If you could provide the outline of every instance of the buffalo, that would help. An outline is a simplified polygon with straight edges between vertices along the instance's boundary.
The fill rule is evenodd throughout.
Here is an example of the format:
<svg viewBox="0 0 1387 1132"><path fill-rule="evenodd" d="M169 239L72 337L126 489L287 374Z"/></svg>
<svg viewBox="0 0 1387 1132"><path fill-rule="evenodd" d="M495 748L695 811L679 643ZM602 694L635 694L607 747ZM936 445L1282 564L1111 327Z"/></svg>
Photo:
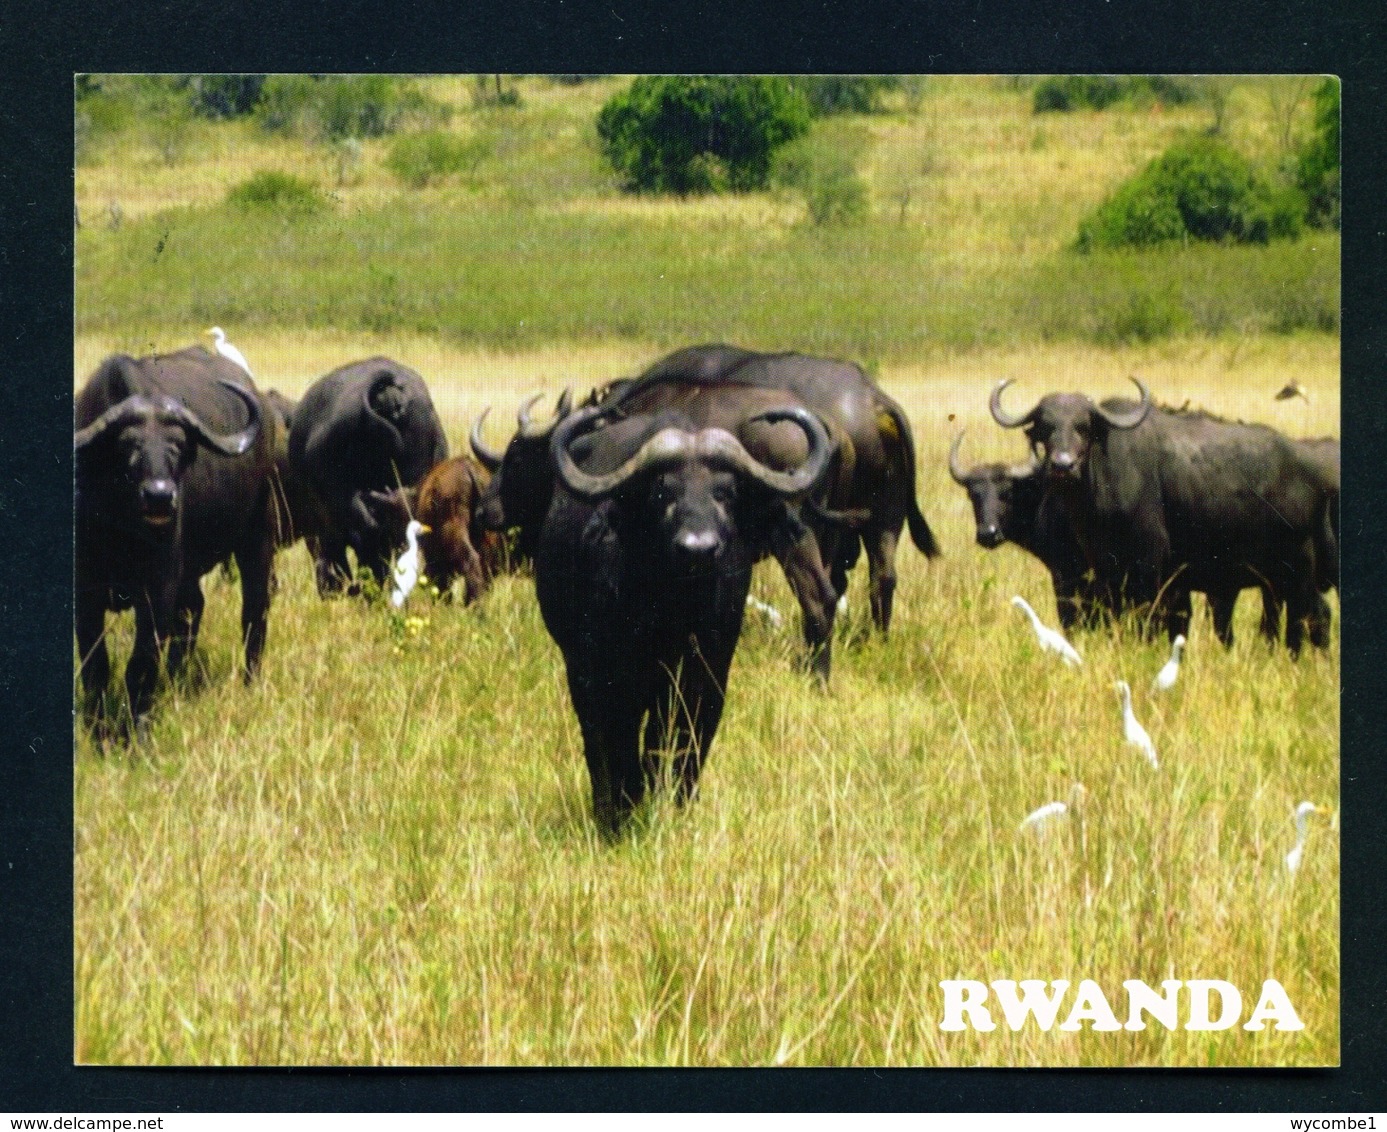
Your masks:
<svg viewBox="0 0 1387 1132"><path fill-rule="evenodd" d="M948 462L951 476L967 493L974 512L977 544L989 550L1010 542L1038 558L1050 573L1060 624L1067 631L1088 620L1107 605L1089 574L1087 561L1060 502L1046 493L1047 481L1040 466L1031 461L1018 465L992 463L964 469L957 459L963 436L961 431L951 445Z"/></svg>
<svg viewBox="0 0 1387 1132"><path fill-rule="evenodd" d="M1097 583L1059 497L1048 492L1048 480L1040 464L1032 461L1020 465L986 464L963 470L956 459L963 433L958 434L951 447L948 461L952 478L967 490L974 510L977 542L989 550L1010 541L1038 558L1050 572L1059 619L1064 630L1091 626L1102 617L1119 615L1129 606L1124 593L1111 591ZM1232 644L1232 618L1239 588L1224 587L1207 594L1216 635L1227 644Z"/></svg>
<svg viewBox="0 0 1387 1132"><path fill-rule="evenodd" d="M1317 585L1321 592L1339 588L1339 559L1340 441L1334 437L1296 440L1297 450L1315 466L1328 494L1328 502L1324 523L1317 546Z"/></svg>
<svg viewBox="0 0 1387 1132"><path fill-rule="evenodd" d="M826 504L834 513L807 516L823 546L836 594L845 594L848 573L864 548L869 562L869 605L874 625L884 633L890 626L896 582L895 555L902 529L908 525L913 543L928 557L938 556L940 548L915 499L916 467L913 435L902 408L853 363L795 353L760 353L721 343L684 348L658 361L637 378L616 388L606 403L622 411L646 411L683 386L784 390L792 393L847 441L839 447L840 474Z"/></svg>
<svg viewBox="0 0 1387 1132"><path fill-rule="evenodd" d="M470 604L485 593L493 578L504 569L508 557L501 537L496 531L482 527L477 518L478 503L491 478L483 466L471 457L462 454L443 461L427 473L417 488L400 488L388 493L369 492L366 503L376 520L397 546L404 541L404 531L410 518L418 519L425 527L418 539L425 575L436 586L446 601L451 598L450 587L459 576L464 580L464 604Z"/></svg>
<svg viewBox="0 0 1387 1132"><path fill-rule="evenodd" d="M863 546L870 564L870 605L874 623L884 631L889 627L896 581L894 558L900 532L908 523L913 542L929 557L940 549L915 500L915 460L913 438L903 411L854 364L790 353L765 354L721 344L684 348L656 362L636 378L616 381L587 397L586 406L602 409L603 419L613 420L676 408L692 413L700 425L726 427L785 393L814 412L829 429L832 455L821 498L807 500L796 547L784 546L777 552L804 613L804 630L815 672L826 678L834 609ZM532 554L553 487L553 472L544 443L569 408L561 399L552 422L537 426L522 409L521 427L503 455L489 452L480 441L479 421L472 434L473 451L495 473L481 511L484 524L517 529L517 551ZM823 590L818 578L826 566L830 592Z"/></svg>
<svg viewBox="0 0 1387 1132"><path fill-rule="evenodd" d="M367 502L367 493L417 485L428 471L448 457L447 440L424 381L414 370L382 356L342 366L312 384L293 412L288 445L289 468L322 504L322 529L316 532L316 582L322 596L341 590L351 576L346 550L353 550L359 567L366 569L382 585L396 544L379 524Z"/></svg>
<svg viewBox="0 0 1387 1132"><path fill-rule="evenodd" d="M775 544L799 538L799 504L827 471L832 453L825 424L801 405L786 404L747 416L736 430L701 424L673 409L613 420L597 405L568 414L551 433L551 458L556 474L553 498L539 534L535 564L537 592L545 626L563 653L572 703L581 728L596 820L605 837L617 835L660 775L661 752L669 754L677 801L691 799L723 710L728 672L740 631L753 564Z"/></svg>
<svg viewBox="0 0 1387 1132"><path fill-rule="evenodd" d="M557 401L553 418L543 423L531 420L531 410L542 394L531 398L520 407L517 416L517 430L503 452L497 453L487 448L481 437L481 430L489 409L485 410L474 423L470 433L470 443L474 456L492 477L478 500L477 517L481 527L495 532L515 531L513 553L518 562L532 562L537 549L539 534L553 495L554 471L550 456L550 441L556 424L571 412L572 398L566 390ZM586 401L593 406L603 399L604 390L593 393Z"/></svg>
<svg viewBox="0 0 1387 1132"><path fill-rule="evenodd" d="M1099 405L1078 393L1048 394L1026 414L1012 415L1003 410L1000 397L1010 380L999 382L989 399L992 416L1005 428L1023 428L1047 476L1048 490L1059 501L1098 584L1110 599L1154 613L1161 610L1170 639L1188 632L1191 591L1202 591L1230 610L1239 589L1257 586L1264 598L1263 632L1276 637L1282 612L1286 613L1286 644L1294 655L1307 635L1320 648L1328 643L1329 609L1318 591L1325 534L1330 527L1331 490L1323 471L1290 440L1268 427L1221 420L1208 414L1155 408L1146 387L1136 378L1140 401L1115 400Z"/></svg>
<svg viewBox="0 0 1387 1132"><path fill-rule="evenodd" d="M138 734L146 728L165 644L169 672L176 675L195 646L204 605L199 579L219 564L234 556L240 575L246 679L255 672L265 643L274 547L271 492L276 426L249 377L236 366L198 346L175 353L137 358L116 354L103 361L77 396L75 406L75 619L84 697L83 716L101 737L107 733L103 698L111 673L105 637L105 614L134 608L136 635L125 675L130 721Z"/></svg>
<svg viewBox="0 0 1387 1132"><path fill-rule="evenodd" d="M318 553L318 536L328 526L324 504L302 475L298 474L290 465L288 440L297 403L272 388L264 393L264 399L276 421L273 486L272 495L276 545L282 550L303 538L316 562Z"/></svg>

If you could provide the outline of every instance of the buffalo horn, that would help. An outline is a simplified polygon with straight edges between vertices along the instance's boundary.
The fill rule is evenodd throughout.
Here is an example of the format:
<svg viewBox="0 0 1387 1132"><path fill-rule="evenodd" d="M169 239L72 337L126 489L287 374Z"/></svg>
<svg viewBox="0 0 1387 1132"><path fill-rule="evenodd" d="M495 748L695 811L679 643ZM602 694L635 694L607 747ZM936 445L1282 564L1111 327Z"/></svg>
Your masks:
<svg viewBox="0 0 1387 1132"><path fill-rule="evenodd" d="M530 439L541 439L550 433L554 426L554 421L541 425L534 422L531 417L531 409L544 396L542 392L533 396L524 402L517 411L518 435Z"/></svg>
<svg viewBox="0 0 1387 1132"><path fill-rule="evenodd" d="M102 436L113 426L131 418L155 411L153 404L146 397L136 394L123 399L103 412L97 419L74 433L74 450L81 450Z"/></svg>
<svg viewBox="0 0 1387 1132"><path fill-rule="evenodd" d="M958 454L965 430L960 430L954 439L949 450L948 465L951 476L955 482L961 485L966 485L966 479L965 474L958 463Z"/></svg>
<svg viewBox="0 0 1387 1132"><path fill-rule="evenodd" d="M481 438L481 431L482 425L490 411L490 406L486 406L475 422L470 432L469 437L472 450L478 461L490 472L494 474L500 469L503 459L503 455L486 447Z"/></svg>
<svg viewBox="0 0 1387 1132"><path fill-rule="evenodd" d="M1136 385L1141 394L1141 401L1137 408L1125 413L1103 408L1100 404L1094 406L1095 411L1113 428L1124 429L1134 428L1144 420L1151 407L1151 399L1147 387L1134 375L1129 378Z"/></svg>
<svg viewBox="0 0 1387 1132"><path fill-rule="evenodd" d="M1004 428L1017 428L1029 423L1034 415L1035 409L1025 415L1013 417L1006 414L1001 405L1001 395L1004 389L1014 381L1009 378L1001 381L995 386L990 397L989 406L994 420Z"/></svg>
<svg viewBox="0 0 1387 1132"><path fill-rule="evenodd" d="M788 406L762 412L748 419L747 423L764 420L768 422L789 421L798 425L804 432L809 443L809 451L804 462L792 472L779 472L754 459L735 436L721 429L705 429L698 434L698 456L723 460L777 494L788 496L799 495L814 487L827 469L832 453L826 428L817 416L802 406Z"/></svg>
<svg viewBox="0 0 1387 1132"><path fill-rule="evenodd" d="M117 423L133 417L161 414L175 418L192 432L201 443L226 456L233 457L243 454L253 443L260 429L262 417L259 401L253 392L234 382L218 378L218 383L233 392L246 404L250 420L245 429L229 434L212 433L205 423L180 402L170 397L161 397L157 403L142 395L136 395L125 399L105 412L94 422L74 434L74 449L82 449Z"/></svg>
<svg viewBox="0 0 1387 1132"><path fill-rule="evenodd" d="M184 406L176 402L170 402L169 406L180 416L203 444L226 456L233 457L244 454L255 441L262 423L262 413L259 399L254 392L234 382L217 378L217 383L229 390L242 400L248 410L249 422L245 428L235 433L227 434L212 433L203 422Z"/></svg>
<svg viewBox="0 0 1387 1132"><path fill-rule="evenodd" d="M827 468L831 454L827 432L819 419L803 407L796 406L764 412L748 420L793 421L805 431L811 449L802 465L793 472L778 472L755 460L734 435L720 428L706 428L694 434L671 426L659 430L619 467L608 474L592 475L580 470L568 450L571 443L592 420L602 415L602 408L592 407L571 415L559 424L551 441L551 455L560 478L574 494L588 499L607 495L649 467L672 463L692 457L717 462L736 469L779 495L798 495L814 486Z"/></svg>

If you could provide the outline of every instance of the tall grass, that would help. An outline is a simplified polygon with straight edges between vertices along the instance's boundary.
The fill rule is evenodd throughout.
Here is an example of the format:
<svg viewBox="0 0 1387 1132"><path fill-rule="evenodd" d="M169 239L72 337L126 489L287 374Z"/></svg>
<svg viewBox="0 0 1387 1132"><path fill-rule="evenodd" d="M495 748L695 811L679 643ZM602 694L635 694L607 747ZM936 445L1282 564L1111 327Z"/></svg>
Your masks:
<svg viewBox="0 0 1387 1132"><path fill-rule="evenodd" d="M635 201L617 193L592 144L592 118L621 77L572 86L526 77L520 106L473 110L470 77L420 79L481 158L462 184L403 189L385 165L388 142L367 139L349 180L331 149L262 134L246 123L198 124L171 165L141 129L111 127L78 168L75 382L109 352L176 349L209 324L226 326L264 385L294 394L343 361L386 352L426 375L455 450L486 403L499 444L522 397L629 376L665 349L707 339L846 355L868 364L906 407L917 436L920 501L947 553L930 565L906 544L891 638L868 632L863 579L854 578L826 695L803 676L792 600L776 568L759 567L753 591L788 613L782 631L749 613L700 799L680 812L661 802L613 847L597 838L560 656L544 632L528 578L505 578L475 607L411 602L417 631L376 604L318 601L303 548L283 553L262 674L240 683L237 593L221 572L211 574L197 672L162 694L146 748L99 752L78 732L75 770L75 1050L78 1062L115 1064L1320 1065L1338 1061L1338 819L1317 821L1298 876L1284 870L1298 801L1337 805L1338 647L1293 660L1257 639L1257 599L1243 599L1231 653L1197 620L1176 692L1156 701L1145 690L1166 653L1125 626L1079 636L1082 670L1052 665L1007 600L1019 592L1054 620L1045 572L1015 549L977 550L967 501L945 470L950 437L966 426L968 461L1018 458L1021 441L990 423L985 393L1000 376L1018 377L1018 398L1060 388L1119 394L1134 371L1165 401L1268 422L1296 435L1338 434L1337 241L1321 238L1264 249L1178 249L1154 257L1063 256L1081 216L1184 131L1209 125L1202 107L1033 117L1025 89L991 79L931 77L922 97L820 135L855 138L871 216L851 229L814 229L794 195ZM1303 1032L942 1033L940 979L1097 979L1120 1012L1123 979L1226 978L1248 995L1279 978L1305 1024ZM267 169L335 187L316 216L226 207L226 190ZM1242 81L1228 99L1223 127L1258 160L1273 159L1288 133L1261 84ZM1127 678L1163 761L1156 774L1121 743L1113 681ZM1044 838L1018 832L1024 814L1085 784L1084 807ZM118 672L130 650L129 616L109 622ZM1270 399L1292 374L1310 401Z"/></svg>
<svg viewBox="0 0 1387 1132"><path fill-rule="evenodd" d="M989 423L984 394L993 375L1022 373L1025 387L1112 390L1135 368L1158 392L1310 433L1337 432L1337 354L1321 340L1259 339L1234 347L1197 341L1118 350L1047 347L882 368L882 382L906 404L920 446L920 500L947 553L934 564L903 546L896 622L887 640L866 631L864 579L855 576L827 695L801 674L793 602L777 569L760 566L753 592L791 614L780 631L750 612L731 676L727 713L696 801L681 812L662 802L616 847L598 839L560 657L543 630L528 578L504 578L477 607L410 604L428 622L415 634L379 605L317 599L303 548L283 554L263 673L248 689L239 682L236 590L211 574L199 677L164 693L147 749L98 753L78 734L75 809L76 1060L119 1064L1312 1065L1338 1061L1337 821L1317 822L1298 875L1284 870L1299 800L1337 805L1338 648L1293 660L1257 639L1255 595L1238 608L1236 647L1225 653L1200 617L1174 694L1154 700L1145 689L1167 650L1124 627L1077 636L1086 666L1069 671L1042 654L1008 598L1021 592L1054 621L1044 571L1013 547L987 553L972 545L971 511L943 465L953 427L968 427L970 460L1016 456L1017 440ZM1123 979L1224 978L1254 997L1264 978L1280 979L1307 1028L1299 1032L1011 1033L942 1033L940 979L1097 979L1120 1013ZM433 379L451 437L460 438L480 400L582 377L630 372L638 360L617 350L575 354L571 369L549 355L457 355L441 349ZM1163 761L1159 773L1122 745L1114 680L1127 678ZM266 382L327 369L332 359L253 339L243 342ZM1078 783L1089 791L1081 811L1046 837L1020 834L1020 818ZM1311 391L1311 405L1271 402L1275 378L1293 370ZM128 655L129 617L112 623L114 655ZM360 357L379 344L365 339L330 347Z"/></svg>

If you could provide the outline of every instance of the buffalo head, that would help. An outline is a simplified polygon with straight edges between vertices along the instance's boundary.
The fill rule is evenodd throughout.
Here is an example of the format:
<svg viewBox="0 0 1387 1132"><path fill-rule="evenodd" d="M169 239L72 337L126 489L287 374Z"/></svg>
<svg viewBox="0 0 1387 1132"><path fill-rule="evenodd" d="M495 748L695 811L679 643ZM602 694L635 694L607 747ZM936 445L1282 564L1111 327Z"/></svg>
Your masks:
<svg viewBox="0 0 1387 1132"><path fill-rule="evenodd" d="M1001 406L1001 395L1012 379L1006 379L998 383L991 395L989 404L993 418L1004 428L1024 427L1033 451L1042 462L1047 474L1054 478L1073 478L1081 476L1088 452L1096 444L1101 445L1109 429L1132 429L1141 424L1151 407L1150 393L1139 379L1131 377L1141 394L1141 400L1134 409L1122 409L1094 403L1084 395L1071 393L1046 395L1029 413L1017 416L1008 415Z"/></svg>
<svg viewBox="0 0 1387 1132"><path fill-rule="evenodd" d="M481 437L481 427L489 411L489 407L478 417L470 433L471 447L476 458L492 475L477 504L476 517L482 529L497 531L520 528L521 554L530 555L552 495L553 471L549 454L550 440L557 424L571 413L572 394L566 389L558 399L553 417L548 421L534 422L529 411L544 394L538 394L523 403L517 413L517 430L503 453L487 448Z"/></svg>
<svg viewBox="0 0 1387 1132"><path fill-rule="evenodd" d="M153 528L168 526L177 517L181 478L201 445L229 457L241 456L252 446L261 426L261 408L256 394L233 382L218 378L218 383L232 392L245 403L250 421L244 429L232 434L215 433L181 402L167 395L131 394L106 410L97 419L74 433L74 451L80 455L105 451L98 464L109 487L120 497L119 512Z"/></svg>
<svg viewBox="0 0 1387 1132"><path fill-rule="evenodd" d="M1017 465L995 463L976 466L965 471L958 462L958 453L964 434L961 430L952 443L949 454L949 470L953 480L967 491L974 512L977 544L991 550L1014 537L1013 531L1018 524L1034 523L1041 496L1040 467L1033 462Z"/></svg>
<svg viewBox="0 0 1387 1132"><path fill-rule="evenodd" d="M714 427L692 429L673 422L675 415L658 415L648 423L655 431L611 471L594 473L580 469L573 450L585 440L584 433L605 417L602 407L588 408L571 415L554 430L550 454L559 480L573 495L591 501L619 495L632 501L642 516L641 528L653 532L659 548L677 574L688 574L711 569L739 536L735 514L740 496L749 486L785 499L797 499L814 488L828 469L832 452L826 428L814 414L801 406L788 406L759 413L744 422L744 427L790 422L803 432L807 450L798 466L789 472L776 469L756 459L730 430ZM593 438L598 463L603 462L601 434ZM628 430L642 422L626 420L616 427Z"/></svg>

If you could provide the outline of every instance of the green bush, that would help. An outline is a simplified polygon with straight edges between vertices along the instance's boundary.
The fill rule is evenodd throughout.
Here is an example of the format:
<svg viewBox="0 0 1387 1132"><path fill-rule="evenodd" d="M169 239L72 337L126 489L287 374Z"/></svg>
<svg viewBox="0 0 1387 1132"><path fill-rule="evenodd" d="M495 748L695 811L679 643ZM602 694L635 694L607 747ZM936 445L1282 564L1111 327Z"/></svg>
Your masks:
<svg viewBox="0 0 1387 1132"><path fill-rule="evenodd" d="M1322 234L1258 245L1169 242L1150 249L1097 250L1081 259L1064 252L1012 278L988 302L1006 313L1017 333L1051 339L1077 339L1109 344L1150 341L1168 334L1193 333L1212 336L1254 333L1339 332L1340 292L1337 234Z"/></svg>
<svg viewBox="0 0 1387 1132"><path fill-rule="evenodd" d="M262 74L195 74L185 76L191 111L199 116L215 119L240 117L252 113L259 99L267 77Z"/></svg>
<svg viewBox="0 0 1387 1132"><path fill-rule="evenodd" d="M794 87L803 93L809 104L812 113L817 116L845 113L869 114L879 111L882 93L901 87L900 76L825 75L795 76L791 81Z"/></svg>
<svg viewBox="0 0 1387 1132"><path fill-rule="evenodd" d="M869 202L867 186L857 172L851 158L844 148L811 136L786 145L776 154L773 167L773 179L778 184L801 193L804 197L811 220L817 225L859 223L867 217Z"/></svg>
<svg viewBox="0 0 1387 1132"><path fill-rule="evenodd" d="M457 173L472 173L489 149L486 143L478 139L467 140L441 129L400 136L393 144L386 159L386 165L402 182L413 188L421 188Z"/></svg>
<svg viewBox="0 0 1387 1132"><path fill-rule="evenodd" d="M642 76L603 106L596 121L603 154L630 190L683 193L759 189L767 184L773 150L809 130L810 112L806 98L785 78L749 76Z"/></svg>
<svg viewBox="0 0 1387 1132"><path fill-rule="evenodd" d="M1125 184L1081 223L1075 246L1078 251L1129 246L1142 247L1179 239L1264 243L1272 238L1294 236L1302 228L1304 201L1296 190L1275 188L1255 171L1251 164L1220 140L1205 136L1177 143Z"/></svg>
<svg viewBox="0 0 1387 1132"><path fill-rule="evenodd" d="M1081 109L1104 109L1116 103L1126 101L1140 104L1158 102L1167 105L1180 105L1194 101L1198 96L1197 86L1192 80L1169 76L1064 75L1043 77L1034 87L1032 98L1034 113L1071 111Z"/></svg>
<svg viewBox="0 0 1387 1132"><path fill-rule="evenodd" d="M319 210L326 204L314 183L297 176L279 171L268 170L260 172L231 189L228 194L228 202L239 207L305 213Z"/></svg>
<svg viewBox="0 0 1387 1132"><path fill-rule="evenodd" d="M1307 221L1314 226L1340 228L1340 188L1341 170L1340 147L1340 85L1337 78L1327 78L1314 93L1314 135L1301 151L1297 166L1297 182L1307 201Z"/></svg>
<svg viewBox="0 0 1387 1132"><path fill-rule="evenodd" d="M408 120L424 125L447 119L447 108L428 97L407 80L387 75L344 75L340 76L276 75L267 77L255 108L255 116L267 131L290 132L331 143L347 137L380 137L401 128Z"/></svg>

